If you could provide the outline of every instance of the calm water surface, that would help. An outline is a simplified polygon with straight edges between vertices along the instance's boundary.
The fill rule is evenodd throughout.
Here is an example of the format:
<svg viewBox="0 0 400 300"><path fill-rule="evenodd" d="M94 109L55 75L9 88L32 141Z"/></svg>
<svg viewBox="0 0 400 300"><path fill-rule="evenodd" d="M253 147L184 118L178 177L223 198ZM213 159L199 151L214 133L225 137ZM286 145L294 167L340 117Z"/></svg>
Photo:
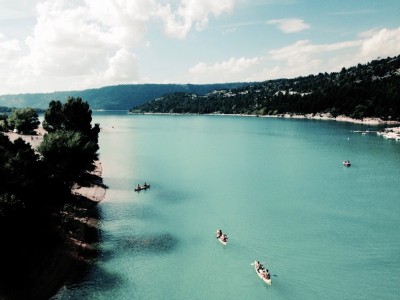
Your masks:
<svg viewBox="0 0 400 300"><path fill-rule="evenodd" d="M219 116L168 116L128 115L124 112L100 112L94 114L94 122L101 124L100 156L103 166L104 183L109 186L105 200L100 204L102 240L99 260L83 282L60 291L56 299L330 299L393 299L400 295L399 271L400 267L400 143L384 139L374 134L361 135L353 130L376 130L376 128L338 122ZM272 274L272 286L266 286L257 276L251 263L255 260L261 260ZM215 232L218 227L227 232L230 243L225 247L216 241ZM146 181L151 184L150 190L134 193L134 186ZM347 158L353 163L349 169L341 165Z"/></svg>

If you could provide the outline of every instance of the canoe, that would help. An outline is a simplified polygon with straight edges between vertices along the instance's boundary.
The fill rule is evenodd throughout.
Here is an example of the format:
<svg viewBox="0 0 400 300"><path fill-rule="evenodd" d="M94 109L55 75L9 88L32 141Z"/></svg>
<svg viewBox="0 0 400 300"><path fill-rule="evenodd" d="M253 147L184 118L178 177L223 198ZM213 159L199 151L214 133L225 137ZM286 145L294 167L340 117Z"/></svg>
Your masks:
<svg viewBox="0 0 400 300"><path fill-rule="evenodd" d="M145 184L147 185L138 186L140 187L135 187L134 191L135 190L136 191L147 190L145 189L150 188L150 184Z"/></svg>
<svg viewBox="0 0 400 300"><path fill-rule="evenodd" d="M227 245L228 241L228 237L226 241L225 242L222 238L222 236L225 234L221 235L221 237L217 238L223 245Z"/></svg>
<svg viewBox="0 0 400 300"><path fill-rule="evenodd" d="M270 279L265 278L262 274L262 273L257 271L257 261L254 261L254 267L257 274L266 284L271 285L272 281L270 277Z"/></svg>

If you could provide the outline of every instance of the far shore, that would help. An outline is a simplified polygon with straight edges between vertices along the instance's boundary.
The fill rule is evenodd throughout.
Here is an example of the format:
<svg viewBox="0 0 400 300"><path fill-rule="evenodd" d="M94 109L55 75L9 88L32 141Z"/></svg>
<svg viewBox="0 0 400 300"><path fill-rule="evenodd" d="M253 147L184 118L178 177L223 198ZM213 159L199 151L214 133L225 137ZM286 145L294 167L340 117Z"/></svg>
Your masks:
<svg viewBox="0 0 400 300"><path fill-rule="evenodd" d="M328 113L308 114L291 114L289 113L273 115L264 115L242 114L224 114L220 113L200 114L195 114L187 113L189 114L173 113L155 113L153 112L149 113L145 112L140 114L151 115L195 115L218 116L231 116L250 117L273 118L305 119L322 120L332 121L347 122L360 124L371 125L400 125L400 121L394 121L384 120L380 118L370 118L356 119L342 115L334 117ZM135 114L134 112L129 114Z"/></svg>
<svg viewBox="0 0 400 300"><path fill-rule="evenodd" d="M258 115L236 114L230 114L213 113L209 114L202 114L209 116L234 116L249 117L272 118L302 119L319 120L330 121L345 122L365 125L372 126L393 126L400 125L400 121L384 120L380 118L369 118L357 119L342 115L334 117L328 113L308 114L293 114L285 113L287 114L269 115ZM400 127L386 127L384 130L375 132L379 135L383 136L384 138L391 139L400 140ZM190 114L168 113L143 113L149 115L200 115L198 114Z"/></svg>

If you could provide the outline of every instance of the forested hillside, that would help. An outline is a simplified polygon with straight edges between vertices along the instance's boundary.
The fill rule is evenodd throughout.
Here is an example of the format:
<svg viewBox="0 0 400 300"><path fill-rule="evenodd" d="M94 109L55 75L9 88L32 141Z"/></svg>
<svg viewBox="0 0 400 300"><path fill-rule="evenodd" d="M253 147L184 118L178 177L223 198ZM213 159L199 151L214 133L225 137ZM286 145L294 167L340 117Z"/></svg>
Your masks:
<svg viewBox="0 0 400 300"><path fill-rule="evenodd" d="M13 95L6 95L0 96L0 106L21 108L22 107L46 108L51 100L62 100L71 97L79 97L85 99L93 110L103 109L114 110L127 110L133 107L144 103L162 95L170 93L181 92L194 93L199 95L203 95L215 89L230 89L240 87L249 83L227 83L225 84L206 84L202 85L186 84L143 84L121 85L104 87L96 89L90 89L79 91L68 91L49 93L21 94Z"/></svg>
<svg viewBox="0 0 400 300"><path fill-rule="evenodd" d="M270 80L233 89L215 90L203 96L192 93L176 93L167 95L131 109L133 113L151 112L158 113L182 113L205 114L213 113L234 114L269 115L277 115L287 113L304 114L329 113L333 116L344 115L359 119L366 117L379 117L385 119L400 120L400 56L390 58L374 60L366 64L361 64L347 69L343 68L341 72L327 73L289 79Z"/></svg>

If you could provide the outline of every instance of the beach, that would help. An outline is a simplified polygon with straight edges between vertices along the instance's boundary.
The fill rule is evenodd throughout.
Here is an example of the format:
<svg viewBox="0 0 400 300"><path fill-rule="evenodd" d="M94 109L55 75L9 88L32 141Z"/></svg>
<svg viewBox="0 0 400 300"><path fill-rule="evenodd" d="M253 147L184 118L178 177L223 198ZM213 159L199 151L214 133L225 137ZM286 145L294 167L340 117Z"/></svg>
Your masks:
<svg viewBox="0 0 400 300"><path fill-rule="evenodd" d="M36 149L40 144L43 140L43 137L46 132L43 128L44 127L37 127L39 128L35 129L35 134L28 135L16 133L11 131L3 133L9 137L10 141L14 142L17 138L20 138L31 145L33 149Z"/></svg>
<svg viewBox="0 0 400 300"><path fill-rule="evenodd" d="M384 138L391 139L400 140L400 127L388 127L390 128L386 128L382 131L377 132L377 134L383 136Z"/></svg>
<svg viewBox="0 0 400 300"><path fill-rule="evenodd" d="M348 122L357 124L372 125L395 125L400 124L400 121L391 121L383 120L379 118L369 118L357 119L342 115L334 117L328 113L319 113L317 114L289 114L275 115L278 117L300 119L328 120L342 122ZM269 116L262 116L265 117L274 117L276 116Z"/></svg>
<svg viewBox="0 0 400 300"><path fill-rule="evenodd" d="M313 114L297 115L285 114L281 116L284 118L305 119L324 120L328 120L342 122L348 122L358 124L369 125L373 126L384 125L388 126L393 125L391 126L399 125L400 123L399 121L391 121L383 120L379 118L370 118L356 119L349 117L341 115L342 116L333 117L329 114L323 113L325 114ZM400 127L387 127L382 131L376 131L377 135L381 135L385 138L390 139L400 140Z"/></svg>

